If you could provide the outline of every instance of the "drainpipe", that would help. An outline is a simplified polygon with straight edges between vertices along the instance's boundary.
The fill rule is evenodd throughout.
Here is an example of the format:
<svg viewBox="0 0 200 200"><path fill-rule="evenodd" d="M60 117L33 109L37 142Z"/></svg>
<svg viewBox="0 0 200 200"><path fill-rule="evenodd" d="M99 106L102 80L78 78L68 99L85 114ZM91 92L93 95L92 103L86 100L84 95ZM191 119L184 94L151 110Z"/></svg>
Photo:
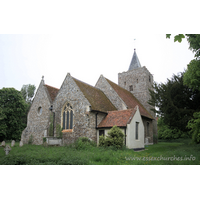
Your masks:
<svg viewBox="0 0 200 200"><path fill-rule="evenodd" d="M125 147L126 145L126 126L125 128Z"/></svg>
<svg viewBox="0 0 200 200"><path fill-rule="evenodd" d="M50 105L52 106L48 109L53 113L53 138L54 136L54 128L55 116L55 112L53 112L53 105Z"/></svg>

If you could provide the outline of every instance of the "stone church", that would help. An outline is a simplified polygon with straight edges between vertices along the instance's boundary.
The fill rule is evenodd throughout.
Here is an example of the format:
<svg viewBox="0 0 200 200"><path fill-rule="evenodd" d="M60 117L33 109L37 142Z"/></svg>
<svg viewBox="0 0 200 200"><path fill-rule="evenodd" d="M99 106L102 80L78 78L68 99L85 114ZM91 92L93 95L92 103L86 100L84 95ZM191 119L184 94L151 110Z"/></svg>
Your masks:
<svg viewBox="0 0 200 200"><path fill-rule="evenodd" d="M152 89L153 79L153 75L148 71L146 67L142 67L140 63L135 49L128 71L124 72L118 74L118 85L102 75L101 75L94 87L75 78L68 73L59 89L45 84L43 76L36 93L27 117L27 126L23 132L22 131L21 140L27 144L31 136L33 140L33 144L42 144L45 137L50 144L56 137L56 125L59 124L62 128L63 135L61 140L61 144L68 144L73 142L80 137L86 137L98 143L100 135L107 135L108 131L115 125L121 128L125 135L125 145L129 148L144 148L145 143L153 144L153 135L157 133L157 127L154 113L151 110L152 107L147 103L150 98L149 89ZM49 135L50 119L53 115L53 137Z"/></svg>

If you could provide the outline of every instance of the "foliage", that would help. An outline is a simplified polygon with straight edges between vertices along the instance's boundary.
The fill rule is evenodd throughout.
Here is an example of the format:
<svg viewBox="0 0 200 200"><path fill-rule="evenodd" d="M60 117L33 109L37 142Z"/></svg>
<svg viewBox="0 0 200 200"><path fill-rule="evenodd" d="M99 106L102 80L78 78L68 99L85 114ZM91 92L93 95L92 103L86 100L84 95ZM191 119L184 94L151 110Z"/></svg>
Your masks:
<svg viewBox="0 0 200 200"><path fill-rule="evenodd" d="M163 118L159 118L158 121L158 138L160 139L164 139L168 140L180 138L182 134L182 132L176 128L171 128L167 125L165 123Z"/></svg>
<svg viewBox="0 0 200 200"><path fill-rule="evenodd" d="M4 88L0 90L0 140L5 140L3 139L9 140L13 139L15 140L19 140L21 136L22 130L26 127L23 123L22 117L25 113L26 105L21 93L13 88Z"/></svg>
<svg viewBox="0 0 200 200"><path fill-rule="evenodd" d="M181 40L186 37L185 36L184 34L179 34L174 37L174 42L178 41L179 43L183 41ZM170 38L171 34L166 34L166 38Z"/></svg>
<svg viewBox="0 0 200 200"><path fill-rule="evenodd" d="M90 140L89 138L85 137L80 137L75 141L75 145L74 145L77 150L83 150L90 149L92 147L96 146L96 143L95 142Z"/></svg>
<svg viewBox="0 0 200 200"><path fill-rule="evenodd" d="M192 130L190 131L192 135L193 142L200 143L200 112L195 112L194 115L194 119L192 119L189 121L187 126Z"/></svg>
<svg viewBox="0 0 200 200"><path fill-rule="evenodd" d="M46 137L43 137L43 145L46 141Z"/></svg>
<svg viewBox="0 0 200 200"><path fill-rule="evenodd" d="M118 149L123 147L124 143L124 134L119 127L115 126L114 125L108 133L108 136L104 137L100 136L99 142L99 146L103 146L105 147L112 146Z"/></svg>
<svg viewBox="0 0 200 200"><path fill-rule="evenodd" d="M27 123L27 116L33 100L33 98L35 91L36 88L35 85L27 84L29 85L23 85L21 89L21 93L26 103L26 110L22 116L22 119L23 121L25 127Z"/></svg>
<svg viewBox="0 0 200 200"><path fill-rule="evenodd" d="M62 138L63 134L62 132L62 128L60 124L58 122L56 125L56 136L60 138Z"/></svg>
<svg viewBox="0 0 200 200"><path fill-rule="evenodd" d="M194 90L198 89L199 91L200 89L200 34L179 34L173 37L175 42L177 41L181 42L183 38L185 38L186 37L189 44L189 48L195 55L195 59L191 60L187 67L187 68L184 75L184 84L193 89ZM171 34L166 34L166 38L170 38Z"/></svg>
<svg viewBox="0 0 200 200"><path fill-rule="evenodd" d="M136 152L131 149L122 148L122 149L115 150L111 148L96 147L92 147L85 149L77 150L74 145L58 146L48 146L46 147L42 145L29 145L25 144L21 147L19 147L19 143L17 143L6 157L5 153L1 147L0 150L0 165L169 165L167 164L176 165L199 165L200 163L199 144L190 144L191 139L178 139L172 142L164 142L159 140L159 144L149 145L145 151ZM167 158L174 158L174 156L178 158L182 157L183 159L187 158L187 160L178 161L176 160L170 160ZM157 158L163 158L156 161L151 160L152 157Z"/></svg>
<svg viewBox="0 0 200 200"><path fill-rule="evenodd" d="M184 84L193 89L194 90L199 90L200 92L200 60L195 59L191 61L190 62L187 66L186 73L185 71L184 78Z"/></svg>
<svg viewBox="0 0 200 200"><path fill-rule="evenodd" d="M167 83L162 83L160 84L154 83L154 90L150 90L151 100L149 101L150 105L154 105L160 110L154 111L163 118L164 124L168 126L169 128L165 133L168 135L175 133L175 138L180 134L176 133L178 131L185 132L189 131L186 125L191 118L192 120L193 114L194 112L200 110L200 106L199 102L200 96L200 92L197 90L193 90L187 86L183 84L183 74L185 73L180 73L177 75L173 75L172 79L167 79ZM172 131L173 132L169 132L169 129Z"/></svg>
<svg viewBox="0 0 200 200"><path fill-rule="evenodd" d="M50 123L48 131L49 132L49 136L53 136L53 130L54 132L53 127L53 114L51 114L50 117Z"/></svg>
<svg viewBox="0 0 200 200"><path fill-rule="evenodd" d="M27 84L29 85L23 85L21 89L21 92L23 97L26 102L31 104L32 102L32 101L35 91L36 88L35 85Z"/></svg>
<svg viewBox="0 0 200 200"><path fill-rule="evenodd" d="M154 134L153 135L153 144L157 144L158 142L158 135Z"/></svg>
<svg viewBox="0 0 200 200"><path fill-rule="evenodd" d="M28 141L28 144L33 144L33 135L31 134Z"/></svg>
<svg viewBox="0 0 200 200"><path fill-rule="evenodd" d="M187 40L189 44L189 48L195 55L195 59L191 60L189 64L188 63L187 68L184 74L183 81L185 85L186 85L194 91L200 91L200 34L185 34L185 36L182 34L180 34L177 36L174 37L179 37L179 40L177 41L181 42L184 37L186 36ZM189 121L188 124L187 128L189 128L191 129L192 137L194 142L199 143L199 123L200 117L198 113L199 112L194 113L193 111L194 115L194 118ZM169 38L170 38L171 34L167 34L166 37ZM199 109L195 110L195 111L199 111Z"/></svg>

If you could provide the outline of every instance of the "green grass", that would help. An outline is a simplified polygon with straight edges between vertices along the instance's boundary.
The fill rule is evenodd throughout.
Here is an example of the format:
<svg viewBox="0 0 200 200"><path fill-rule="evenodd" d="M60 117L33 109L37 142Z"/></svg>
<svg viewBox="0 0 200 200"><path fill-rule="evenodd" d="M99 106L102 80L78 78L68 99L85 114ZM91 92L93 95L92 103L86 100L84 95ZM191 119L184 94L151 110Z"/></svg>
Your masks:
<svg viewBox="0 0 200 200"><path fill-rule="evenodd" d="M88 146L79 150L72 145L68 146L61 146L63 147L53 146L45 147L41 145L24 145L23 147L19 147L19 142L15 145L7 156L6 156L4 151L2 147L0 147L0 164L3 165L9 164L7 165L153 165L200 165L200 144L190 144L190 140L176 140L168 142L166 141L161 141L157 144L146 146L144 151L135 152L129 149L117 150L110 148L105 149L92 146ZM181 162L181 156L183 160ZM158 160L151 160L156 159Z"/></svg>

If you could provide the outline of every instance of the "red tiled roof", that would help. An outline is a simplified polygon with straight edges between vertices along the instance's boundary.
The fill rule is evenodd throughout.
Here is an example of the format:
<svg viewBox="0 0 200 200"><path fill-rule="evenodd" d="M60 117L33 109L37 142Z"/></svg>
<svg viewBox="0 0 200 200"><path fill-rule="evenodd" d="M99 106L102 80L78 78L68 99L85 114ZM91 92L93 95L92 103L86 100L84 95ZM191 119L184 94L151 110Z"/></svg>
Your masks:
<svg viewBox="0 0 200 200"><path fill-rule="evenodd" d="M126 127L129 122L130 124L130 122L134 115L136 111L136 109L126 109L128 110L111 111L109 111L107 116L102 120L98 126L98 128L109 127L113 127L115 125L119 127Z"/></svg>
<svg viewBox="0 0 200 200"><path fill-rule="evenodd" d="M152 115L148 112L135 96L130 92L114 83L111 81L107 79L106 79L111 86L117 93L120 97L125 103L128 107L128 109L133 108L137 105L139 106L140 114L143 116L147 117L151 119L153 119Z"/></svg>
<svg viewBox="0 0 200 200"><path fill-rule="evenodd" d="M54 101L54 100L58 93L59 89L56 88L48 85L46 83L45 85L52 101Z"/></svg>
<svg viewBox="0 0 200 200"><path fill-rule="evenodd" d="M113 104L111 102L101 90L83 82L78 80L74 78L73 79L77 85L80 89L91 105L92 110L95 110L105 112L115 110L117 110Z"/></svg>

